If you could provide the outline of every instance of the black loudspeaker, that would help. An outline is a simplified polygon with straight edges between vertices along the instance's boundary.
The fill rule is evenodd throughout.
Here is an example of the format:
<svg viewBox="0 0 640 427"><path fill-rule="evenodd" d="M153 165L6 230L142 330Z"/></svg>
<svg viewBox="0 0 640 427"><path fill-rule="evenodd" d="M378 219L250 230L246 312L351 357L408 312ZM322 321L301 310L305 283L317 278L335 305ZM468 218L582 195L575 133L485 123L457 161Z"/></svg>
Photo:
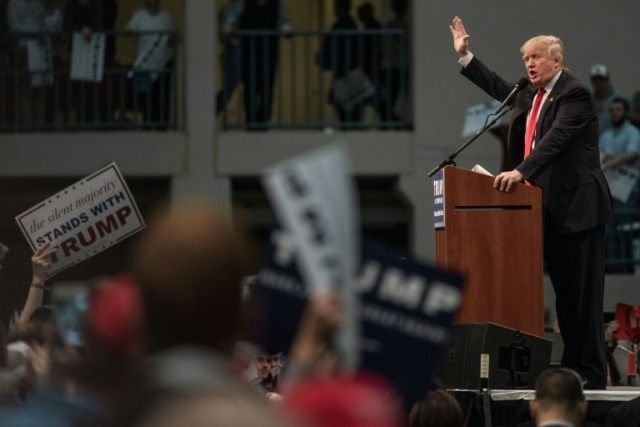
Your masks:
<svg viewBox="0 0 640 427"><path fill-rule="evenodd" d="M496 324L488 323L484 324L454 324L451 345L440 376L443 386L449 389L469 389L476 390L480 389L480 364L481 354L489 354L488 384L482 384L491 389L533 389L538 375L550 366L552 344L549 340L525 333Z"/></svg>

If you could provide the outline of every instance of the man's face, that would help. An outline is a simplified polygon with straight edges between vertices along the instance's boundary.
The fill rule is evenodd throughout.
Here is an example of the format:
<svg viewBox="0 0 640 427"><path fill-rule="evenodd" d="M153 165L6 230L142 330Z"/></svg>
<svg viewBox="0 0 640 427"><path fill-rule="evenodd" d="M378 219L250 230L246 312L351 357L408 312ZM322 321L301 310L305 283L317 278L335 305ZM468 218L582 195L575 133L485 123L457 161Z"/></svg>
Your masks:
<svg viewBox="0 0 640 427"><path fill-rule="evenodd" d="M548 55L548 50L535 46L525 46L523 53L523 59L527 75L532 85L539 87L543 87L552 80L561 67L558 59L553 59Z"/></svg>
<svg viewBox="0 0 640 427"><path fill-rule="evenodd" d="M281 367L280 362L278 355L272 355L271 358L271 372L274 377L276 377L280 375L280 371Z"/></svg>
<svg viewBox="0 0 640 427"><path fill-rule="evenodd" d="M613 124L617 126L621 124L625 121L626 117L626 113L623 104L619 102L615 102L610 105L610 117Z"/></svg>
<svg viewBox="0 0 640 427"><path fill-rule="evenodd" d="M265 354L260 354L262 355L257 356L255 360L259 376L263 378L269 375L271 370L271 364L269 355Z"/></svg>

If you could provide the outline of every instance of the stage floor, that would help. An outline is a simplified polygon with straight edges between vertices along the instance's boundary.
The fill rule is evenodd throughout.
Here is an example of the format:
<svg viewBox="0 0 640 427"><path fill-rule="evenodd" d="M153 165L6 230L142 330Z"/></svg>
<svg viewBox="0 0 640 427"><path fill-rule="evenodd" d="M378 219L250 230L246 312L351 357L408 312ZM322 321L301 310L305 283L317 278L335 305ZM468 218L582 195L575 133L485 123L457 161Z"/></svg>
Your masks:
<svg viewBox="0 0 640 427"><path fill-rule="evenodd" d="M586 400L591 401L627 401L640 396L640 387L607 387L607 390L585 390L584 392ZM490 393L492 400L496 401L515 400L531 400L535 398L535 390L491 390ZM451 390L454 391L471 391L469 390Z"/></svg>
<svg viewBox="0 0 640 427"><path fill-rule="evenodd" d="M528 401L535 399L535 390L488 390L491 426L517 426L530 420ZM640 387L608 387L607 390L587 390L583 393L588 401L587 418L591 425L604 426L607 413L611 409L633 399L640 397ZM486 404L479 390L449 389L460 403L466 415L469 427L483 427L487 425L484 410Z"/></svg>

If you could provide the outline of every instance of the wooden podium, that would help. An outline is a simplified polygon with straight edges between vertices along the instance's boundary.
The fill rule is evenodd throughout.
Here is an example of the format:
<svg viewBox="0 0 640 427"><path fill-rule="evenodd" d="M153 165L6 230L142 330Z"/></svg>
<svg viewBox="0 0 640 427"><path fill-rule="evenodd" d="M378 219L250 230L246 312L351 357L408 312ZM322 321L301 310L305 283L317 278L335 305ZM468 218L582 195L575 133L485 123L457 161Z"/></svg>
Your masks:
<svg viewBox="0 0 640 427"><path fill-rule="evenodd" d="M457 271L466 276L466 286L462 306L456 320L460 323L479 323L492 322L542 337L544 331L543 304L542 227L541 189L518 183L511 192L505 193L494 189L492 177L449 166L434 175L434 194L435 200L434 221L445 221L435 230L437 259L438 267Z"/></svg>

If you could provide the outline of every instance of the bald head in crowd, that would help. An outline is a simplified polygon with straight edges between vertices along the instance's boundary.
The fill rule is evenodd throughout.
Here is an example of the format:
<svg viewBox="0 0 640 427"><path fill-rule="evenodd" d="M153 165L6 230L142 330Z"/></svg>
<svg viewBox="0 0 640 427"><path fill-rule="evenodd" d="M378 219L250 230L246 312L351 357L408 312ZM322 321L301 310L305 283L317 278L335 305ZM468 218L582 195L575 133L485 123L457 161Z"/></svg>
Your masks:
<svg viewBox="0 0 640 427"><path fill-rule="evenodd" d="M563 368L553 368L545 371L539 376L536 382L536 399L530 402L530 412L536 426L545 423L552 425L567 425L580 426L586 415L587 405L583 391L581 379L577 373L569 369Z"/></svg>
<svg viewBox="0 0 640 427"><path fill-rule="evenodd" d="M229 354L237 333L240 313L240 280L251 272L253 254L245 236L235 228L230 217L217 208L202 201L178 202L161 210L149 221L147 228L136 244L131 271L141 287L149 351L158 351L181 345L192 344L207 347Z"/></svg>

